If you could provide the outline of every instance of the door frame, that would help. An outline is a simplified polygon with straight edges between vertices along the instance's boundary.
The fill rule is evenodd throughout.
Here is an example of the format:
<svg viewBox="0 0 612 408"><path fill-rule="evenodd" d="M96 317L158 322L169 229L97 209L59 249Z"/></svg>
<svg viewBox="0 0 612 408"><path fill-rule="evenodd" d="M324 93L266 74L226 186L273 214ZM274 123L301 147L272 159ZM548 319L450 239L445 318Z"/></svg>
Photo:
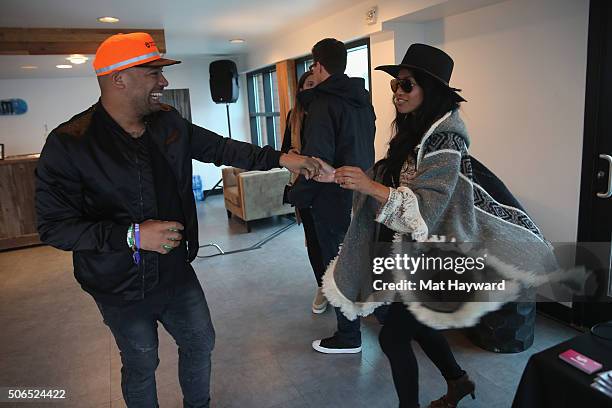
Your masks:
<svg viewBox="0 0 612 408"><path fill-rule="evenodd" d="M594 227L595 223L593 207L593 199L598 191L594 175L598 165L598 160L594 160L597 156L600 134L599 123L604 116L602 100L605 96L611 99L612 95L604 95L603 81L607 31L611 29L607 25L612 23L606 21L606 7L612 7L605 3L609 0L590 0L589 7L588 38L583 143L577 241L582 242L595 242L601 239L595 236ZM599 321L607 319L612 311L612 304L574 302L571 307L561 303L551 302L540 302L538 306L538 311L578 328L587 328Z"/></svg>

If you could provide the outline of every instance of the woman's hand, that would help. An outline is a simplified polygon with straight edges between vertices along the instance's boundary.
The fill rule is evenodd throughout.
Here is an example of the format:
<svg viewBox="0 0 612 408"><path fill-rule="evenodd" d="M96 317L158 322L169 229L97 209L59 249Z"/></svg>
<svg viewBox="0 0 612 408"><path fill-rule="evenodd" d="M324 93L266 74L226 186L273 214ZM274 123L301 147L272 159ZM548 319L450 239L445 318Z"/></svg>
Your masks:
<svg viewBox="0 0 612 408"><path fill-rule="evenodd" d="M372 188L373 181L358 167L344 166L336 170L335 175L335 182L343 188L358 191L367 194Z"/></svg>
<svg viewBox="0 0 612 408"><path fill-rule="evenodd" d="M335 182L339 184L342 188L353 190L372 196L379 201L383 203L387 201L390 192L389 188L371 179L358 167L344 166L335 170Z"/></svg>
<svg viewBox="0 0 612 408"><path fill-rule="evenodd" d="M320 174L314 177L314 181L325 183L331 183L335 182L334 176L335 170L333 167L324 161L318 158L313 158L321 164L321 169Z"/></svg>

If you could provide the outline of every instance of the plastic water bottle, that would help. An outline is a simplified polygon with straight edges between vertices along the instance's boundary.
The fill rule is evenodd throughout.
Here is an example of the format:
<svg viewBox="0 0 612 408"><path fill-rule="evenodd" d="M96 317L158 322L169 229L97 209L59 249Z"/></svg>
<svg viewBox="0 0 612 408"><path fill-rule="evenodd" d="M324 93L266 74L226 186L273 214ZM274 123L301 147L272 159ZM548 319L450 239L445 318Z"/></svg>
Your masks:
<svg viewBox="0 0 612 408"><path fill-rule="evenodd" d="M202 201L203 199L202 183L201 178L199 175L194 175L192 178L192 188L195 200L198 201Z"/></svg>

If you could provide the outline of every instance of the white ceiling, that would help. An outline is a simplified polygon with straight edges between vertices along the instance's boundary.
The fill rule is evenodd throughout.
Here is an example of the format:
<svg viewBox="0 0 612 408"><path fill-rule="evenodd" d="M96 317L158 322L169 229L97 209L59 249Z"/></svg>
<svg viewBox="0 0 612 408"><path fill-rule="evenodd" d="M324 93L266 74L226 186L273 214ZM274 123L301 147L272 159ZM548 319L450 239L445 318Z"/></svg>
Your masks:
<svg viewBox="0 0 612 408"><path fill-rule="evenodd" d="M297 26L301 26L355 4L355 0L302 0L295 2L283 0L50 0L2 0L0 12L0 27L115 28L164 28L168 56L204 54L225 55L249 53L249 44L274 34L280 34ZM91 68L91 61L68 70L57 70L54 65L62 63L65 56L0 56L0 78L19 78L85 76L89 74L84 71ZM95 19L101 16L115 16L121 20L116 24L102 24ZM245 44L229 44L231 38L242 38L246 40ZM37 70L22 70L21 65L37 65Z"/></svg>
<svg viewBox="0 0 612 408"><path fill-rule="evenodd" d="M2 0L2 7L0 13L0 27L122 28L165 28L167 52L183 55L190 54L209 54L232 53L244 51L246 47L228 43L231 38L243 38L252 41L259 37L286 30L332 13L355 3L351 0L302 0L295 2L283 0L103 0ZM101 16L114 16L120 18L120 22L115 24L97 23L96 18Z"/></svg>

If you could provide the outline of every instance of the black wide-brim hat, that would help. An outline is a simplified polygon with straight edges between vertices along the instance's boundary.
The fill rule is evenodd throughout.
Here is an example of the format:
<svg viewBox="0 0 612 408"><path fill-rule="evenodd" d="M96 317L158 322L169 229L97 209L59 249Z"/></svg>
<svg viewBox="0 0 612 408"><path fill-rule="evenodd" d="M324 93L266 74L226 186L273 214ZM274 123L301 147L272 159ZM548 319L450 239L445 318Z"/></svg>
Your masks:
<svg viewBox="0 0 612 408"><path fill-rule="evenodd" d="M415 43L410 46L407 51L400 64L396 65L381 65L374 69L383 71L396 78L402 68L416 70L418 70L437 80L449 90L456 98L460 102L467 102L463 97L458 94L461 89L451 87L449 84L454 65L453 59L443 51L435 47L424 44Z"/></svg>

